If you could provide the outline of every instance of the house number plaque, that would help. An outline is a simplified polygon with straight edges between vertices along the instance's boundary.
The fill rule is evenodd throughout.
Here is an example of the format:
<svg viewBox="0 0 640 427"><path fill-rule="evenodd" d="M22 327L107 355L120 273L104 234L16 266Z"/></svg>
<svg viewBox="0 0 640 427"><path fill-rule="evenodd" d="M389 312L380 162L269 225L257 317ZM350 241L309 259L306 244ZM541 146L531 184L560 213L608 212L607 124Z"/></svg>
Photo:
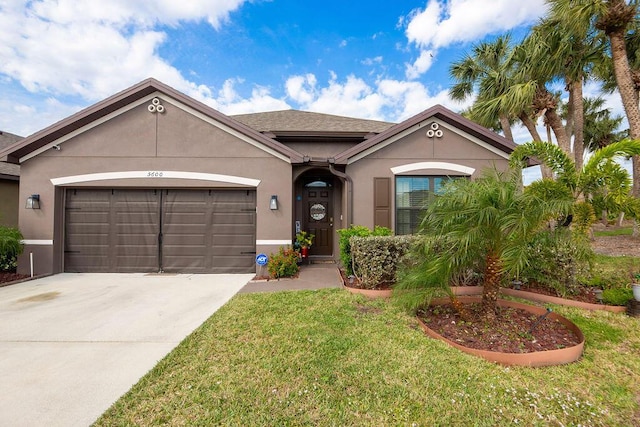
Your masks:
<svg viewBox="0 0 640 427"><path fill-rule="evenodd" d="M310 214L311 218L317 221L319 221L323 219L326 215L326 209L324 205L318 203L311 206L310 210Z"/></svg>

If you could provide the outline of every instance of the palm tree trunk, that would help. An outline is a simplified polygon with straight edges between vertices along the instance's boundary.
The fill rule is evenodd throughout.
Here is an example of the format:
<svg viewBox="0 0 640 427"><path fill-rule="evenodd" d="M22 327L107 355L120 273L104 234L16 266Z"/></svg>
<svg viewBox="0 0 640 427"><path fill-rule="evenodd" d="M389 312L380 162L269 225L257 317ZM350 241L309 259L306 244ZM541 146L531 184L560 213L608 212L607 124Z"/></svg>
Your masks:
<svg viewBox="0 0 640 427"><path fill-rule="evenodd" d="M582 79L572 82L570 89L573 95L573 125L574 123L573 132L574 136L573 147L576 168L578 171L582 169L583 165L584 149L584 109L583 88Z"/></svg>
<svg viewBox="0 0 640 427"><path fill-rule="evenodd" d="M638 104L638 93L636 90L628 60L625 39L625 27L608 33L611 46L611 51L614 73L617 85L625 111L629 125L629 134L632 139L640 139L640 107ZM640 157L633 155L632 160L633 184L633 195L640 198ZM636 237L639 235L637 220L634 221L633 236Z"/></svg>
<svg viewBox="0 0 640 427"><path fill-rule="evenodd" d="M503 133L505 138L513 142L513 136L510 123L508 117L503 114L499 114L499 119Z"/></svg>
<svg viewBox="0 0 640 427"><path fill-rule="evenodd" d="M630 67L628 61L624 35L625 35L625 29L619 29L608 34L611 46L611 53L614 67L613 67L618 89L629 124L630 137L633 139L640 139L640 107L638 104L638 94L635 88ZM633 156L633 193L636 197L640 196L640 160L637 156Z"/></svg>
<svg viewBox="0 0 640 427"><path fill-rule="evenodd" d="M534 141L538 142L542 141L542 140L536 128L535 122L525 113L523 111L519 116L519 118L523 124L527 129L531 135Z"/></svg>
<svg viewBox="0 0 640 427"><path fill-rule="evenodd" d="M541 142L542 140L537 130L535 123L532 118L528 116L525 112L520 112L519 118L523 124L527 129L535 142ZM550 179L554 176L551 170L545 163L540 165L541 170L542 178L546 179Z"/></svg>
<svg viewBox="0 0 640 427"><path fill-rule="evenodd" d="M557 113L555 109L550 108L546 110L545 115L546 118L553 131L559 146L564 152L571 156L570 142L566 135L566 133L561 119Z"/></svg>
<svg viewBox="0 0 640 427"><path fill-rule="evenodd" d="M471 316L466 307L455 295L452 294L449 296L451 303L452 306L464 321L472 321L472 320Z"/></svg>
<svg viewBox="0 0 640 427"><path fill-rule="evenodd" d="M500 281L502 269L500 257L492 251L486 255L486 264L484 278L484 285L482 299L483 314L490 319L495 318L497 305L497 301L500 288Z"/></svg>
<svg viewBox="0 0 640 427"><path fill-rule="evenodd" d="M575 120L574 122L575 106L575 97L573 91L572 82L568 81L568 78L565 78L566 86L569 91L569 98L567 104L567 109L565 131L567 138L572 139L570 138L573 136Z"/></svg>

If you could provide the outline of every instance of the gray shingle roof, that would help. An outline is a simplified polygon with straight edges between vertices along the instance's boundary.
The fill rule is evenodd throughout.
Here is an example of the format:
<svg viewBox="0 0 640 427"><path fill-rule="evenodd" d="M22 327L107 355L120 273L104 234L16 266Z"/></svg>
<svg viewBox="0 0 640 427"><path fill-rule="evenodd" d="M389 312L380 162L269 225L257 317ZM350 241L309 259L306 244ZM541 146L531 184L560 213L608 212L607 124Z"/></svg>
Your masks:
<svg viewBox="0 0 640 427"><path fill-rule="evenodd" d="M1 150L19 141L24 138L17 135L1 131L0 132L0 150ZM0 161L0 175L7 175L19 177L20 173L20 169L19 165L3 162Z"/></svg>
<svg viewBox="0 0 640 427"><path fill-rule="evenodd" d="M328 114L309 112L294 110L283 110L278 111L236 115L230 116L234 119L260 132L270 132L274 133L283 132L299 132L326 133L337 132L360 133L379 133L384 131L394 125L394 123L337 116Z"/></svg>

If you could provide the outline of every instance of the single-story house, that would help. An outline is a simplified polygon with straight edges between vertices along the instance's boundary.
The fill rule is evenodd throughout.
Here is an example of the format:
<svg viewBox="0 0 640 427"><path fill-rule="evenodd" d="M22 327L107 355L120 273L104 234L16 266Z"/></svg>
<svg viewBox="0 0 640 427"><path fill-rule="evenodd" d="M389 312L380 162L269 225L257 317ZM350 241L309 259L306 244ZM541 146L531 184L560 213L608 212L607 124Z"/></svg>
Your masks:
<svg viewBox="0 0 640 427"><path fill-rule="evenodd" d="M277 252L281 246L291 245L297 230L307 230L316 236L309 256L318 260L338 259L337 229L355 225L391 227L398 234L415 231L422 203L449 177L475 177L486 167L507 168L508 157L516 145L438 104L398 124L292 110L227 116L151 78L81 111L30 136L0 152L0 159L21 166L19 225L25 239L25 252L19 262L19 272L28 273L31 257L35 274L65 272L153 272L218 273L253 272L256 268L256 254Z"/></svg>
<svg viewBox="0 0 640 427"><path fill-rule="evenodd" d="M16 164L0 161L0 226L17 227L18 225L19 186L20 172L20 166ZM0 131L0 151L6 150L6 148L22 139L22 137L4 131Z"/></svg>

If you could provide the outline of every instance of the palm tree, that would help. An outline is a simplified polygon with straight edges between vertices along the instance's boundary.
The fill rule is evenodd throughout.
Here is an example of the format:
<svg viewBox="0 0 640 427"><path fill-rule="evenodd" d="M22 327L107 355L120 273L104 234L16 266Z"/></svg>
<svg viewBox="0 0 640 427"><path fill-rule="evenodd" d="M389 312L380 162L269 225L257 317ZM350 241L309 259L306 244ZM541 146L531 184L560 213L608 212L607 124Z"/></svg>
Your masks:
<svg viewBox="0 0 640 427"><path fill-rule="evenodd" d="M569 140L573 137L573 152L577 168L582 168L584 149L584 112L583 85L585 81L591 77L593 68L603 61L603 50L602 39L589 34L589 27L580 28L566 25L563 21L548 17L535 27L533 31L539 33L535 43L542 42L546 49L538 49L537 51L543 53L543 57L529 59L535 63L540 63L546 70L542 73L557 79L562 79L565 83L565 88L569 93L569 100L567 106L565 118L566 122L565 131Z"/></svg>
<svg viewBox="0 0 640 427"><path fill-rule="evenodd" d="M629 124L630 137L634 139L640 139L640 107L638 103L638 90L628 58L626 40L629 28L636 20L639 5L637 1L628 2L624 0L548 0L550 7L550 16L565 23L569 27L579 30L589 27L601 31L609 40L609 49L613 66L613 72ZM633 169L633 179L634 195L640 195L640 159L634 156Z"/></svg>
<svg viewBox="0 0 640 427"><path fill-rule="evenodd" d="M512 48L510 35L506 34L497 38L492 42L484 42L472 47L472 54L468 54L462 59L450 65L450 75L458 82L449 89L450 96L455 100L462 101L472 96L477 90L480 97L491 97L504 90L504 86L508 78ZM498 111L495 116L486 118L475 117L472 108L468 113L469 117L479 122L484 126L491 127L495 121L499 121L503 133L506 138L513 141L513 136L511 131L510 114L504 111Z"/></svg>
<svg viewBox="0 0 640 427"><path fill-rule="evenodd" d="M569 214L590 214L582 208L577 209L577 204L585 201L593 207L596 201L596 206L612 212L624 212L635 218L639 215L637 199L631 195L629 188L624 187L624 176L628 176L627 172L616 160L622 157L627 157L640 154L640 141L627 139L622 141L616 142L594 151L592 155L581 169L576 169L576 164L572 157L555 145L548 143L532 142L518 146L511 155L510 163L513 168L520 170L525 167L527 158L534 157L549 166L556 176L555 181L544 179L536 182L529 186L526 192L535 194L542 199L547 199L572 201L574 205ZM585 218L577 217L579 223Z"/></svg>
<svg viewBox="0 0 640 427"><path fill-rule="evenodd" d="M414 268L413 275L407 275L395 285L398 292L413 290L423 291L428 288L448 286L460 275L470 268L482 270L483 284L482 306L484 315L490 320L495 318L499 288L505 277L517 277L528 262L528 244L534 236L549 219L567 211L570 205L562 201L545 201L533 194L521 191L519 171L507 174L492 170L474 181L462 179L454 180L445 186L444 192L434 199L427 209L421 227L421 233L428 243L428 258Z"/></svg>
<svg viewBox="0 0 640 427"><path fill-rule="evenodd" d="M514 48L509 64L511 69L508 77L494 80L502 82L500 86L492 87L491 91L480 92L472 109L477 120L481 122L490 121L499 114L505 114L521 118L528 129L532 129L526 121L532 117L544 116L546 122L552 129L558 143L565 151L570 152L570 141L566 134L563 122L558 113L559 97L548 90L545 83L552 80L554 68L547 65L551 49L542 31L534 31L520 44ZM541 140L537 133L531 132L535 140Z"/></svg>
<svg viewBox="0 0 640 427"><path fill-rule="evenodd" d="M590 151L594 151L610 144L615 141L620 141L628 136L626 131L616 131L622 123L623 117L619 116L611 117L611 113L609 109L604 108L605 99L599 98L585 98L584 103L585 108L584 113L585 121L584 136L585 148Z"/></svg>

